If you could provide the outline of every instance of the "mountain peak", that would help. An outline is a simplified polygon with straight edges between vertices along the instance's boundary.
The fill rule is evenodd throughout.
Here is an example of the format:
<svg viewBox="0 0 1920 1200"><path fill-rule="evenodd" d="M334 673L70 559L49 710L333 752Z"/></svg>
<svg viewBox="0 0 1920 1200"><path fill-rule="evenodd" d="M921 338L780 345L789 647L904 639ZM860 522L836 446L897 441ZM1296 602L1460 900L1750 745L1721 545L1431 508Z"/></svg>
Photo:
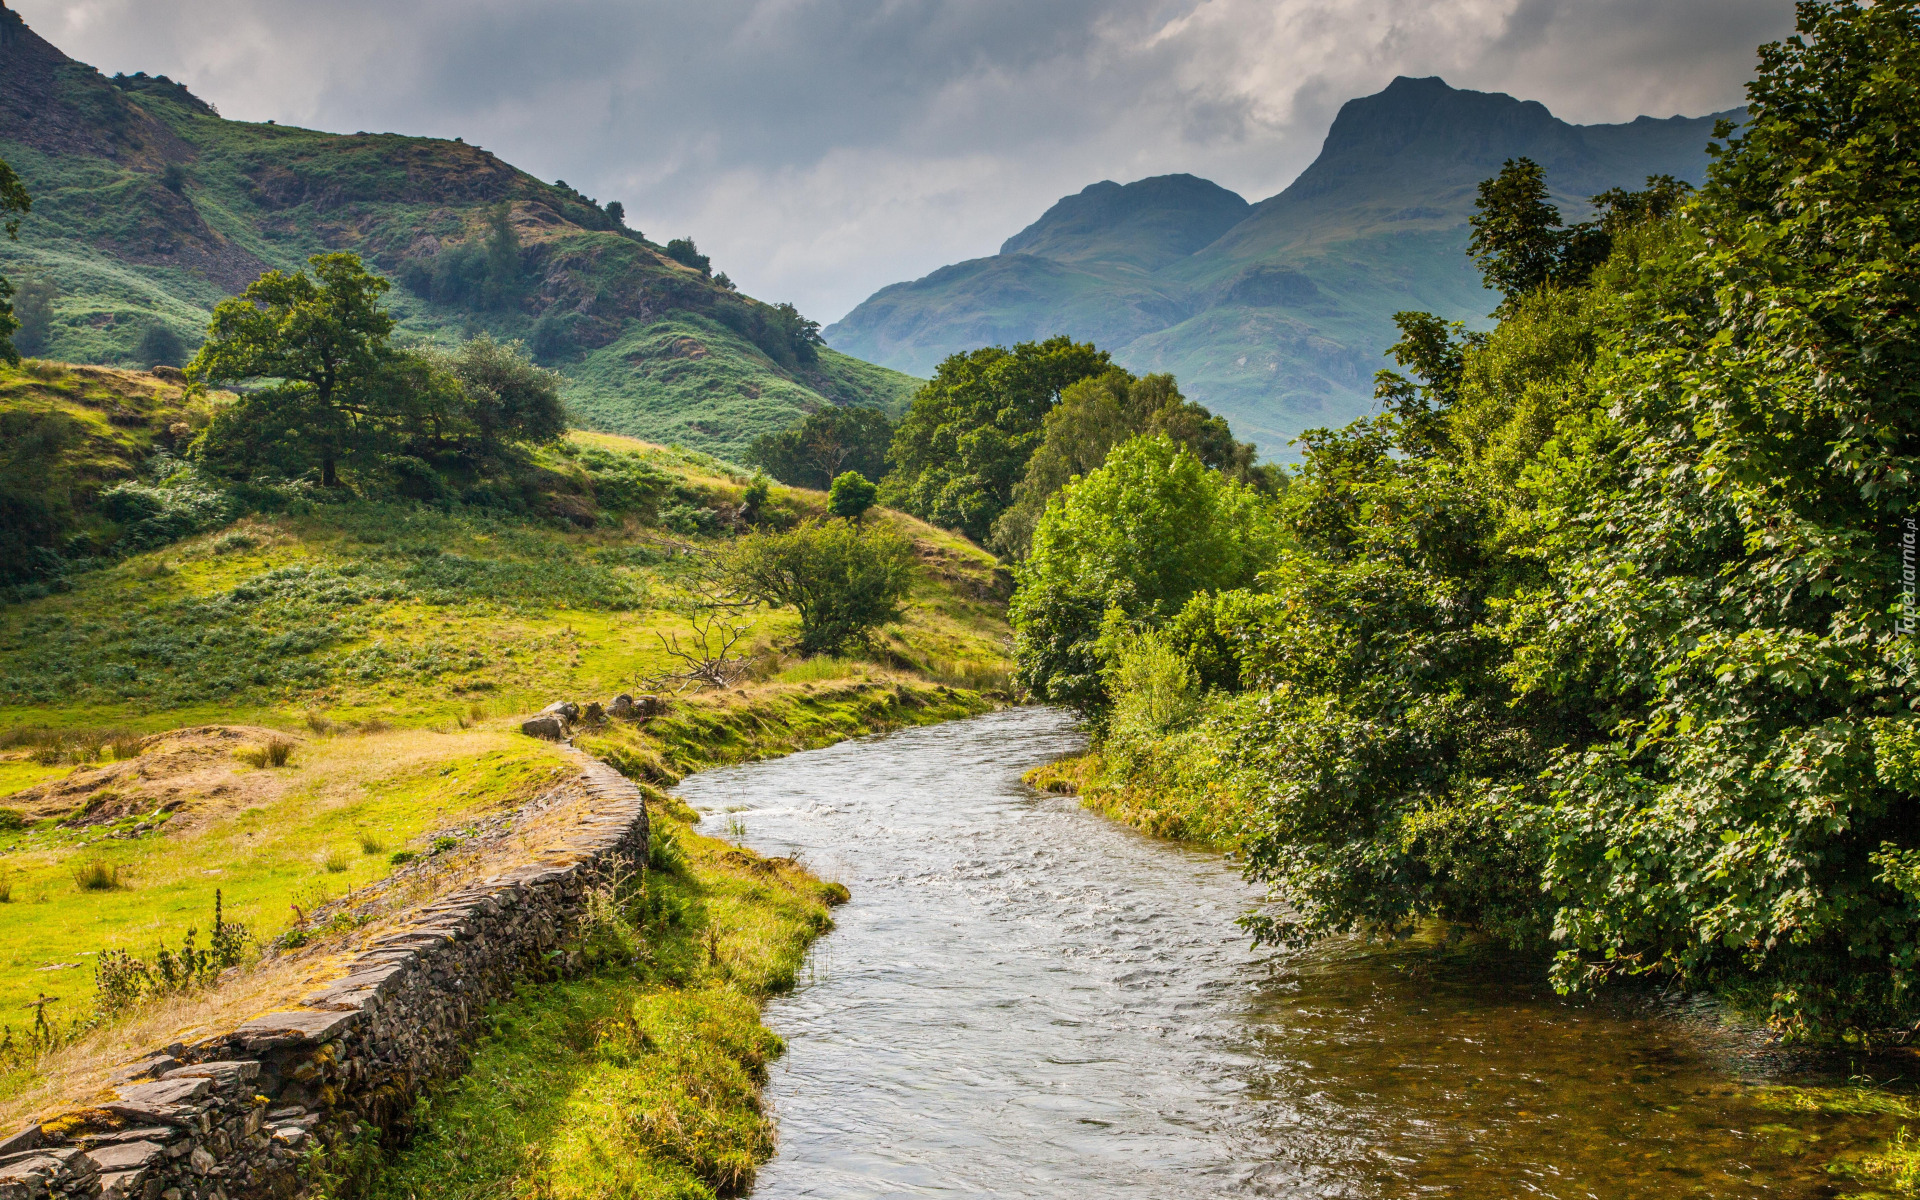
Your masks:
<svg viewBox="0 0 1920 1200"><path fill-rule="evenodd" d="M1209 181L1184 173L1147 178L1123 185L1105 179L1055 203L1039 220L1004 243L1000 254L1029 254L1062 262L1104 262L1152 269L1201 249L1245 217L1250 207L1246 199Z"/></svg>

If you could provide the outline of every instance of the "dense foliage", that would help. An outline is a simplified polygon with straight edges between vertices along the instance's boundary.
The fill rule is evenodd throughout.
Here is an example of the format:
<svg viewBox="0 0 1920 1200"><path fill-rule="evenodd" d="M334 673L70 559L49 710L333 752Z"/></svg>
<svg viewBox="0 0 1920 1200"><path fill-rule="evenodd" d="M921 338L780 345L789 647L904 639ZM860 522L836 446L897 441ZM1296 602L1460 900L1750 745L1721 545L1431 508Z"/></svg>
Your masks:
<svg viewBox="0 0 1920 1200"><path fill-rule="evenodd" d="M1042 343L1020 343L1011 350L992 346L951 356L941 363L933 379L918 392L894 436L890 455L896 467L882 494L883 502L986 543L994 523L1013 501L1013 492L1041 438L1042 422L1067 386L1111 368L1108 353L1060 336Z"/></svg>
<svg viewBox="0 0 1920 1200"><path fill-rule="evenodd" d="M21 215L31 210L32 198L11 166L0 159L0 217L4 217L4 231L9 239L17 240ZM21 324L16 318L11 300L14 294L13 287L5 276L0 276L0 359L17 364L19 356L12 339Z"/></svg>
<svg viewBox="0 0 1920 1200"><path fill-rule="evenodd" d="M1425 314L1401 314L1400 373L1382 373L1383 416L1306 437L1304 470L1278 502L1285 547L1252 587L1203 584L1179 613L1149 610L1075 662L1076 700L1104 719L1121 784L1171 787L1230 813L1250 871L1290 900L1286 915L1253 922L1261 936L1290 941L1352 931L1396 932L1433 917L1557 951L1556 981L1569 988L1638 975L1755 993L1789 1034L1850 1034L1913 1026L1920 952L1920 736L1911 590L1916 452L1920 439L1920 163L1910 149L1920 100L1920 5L1801 3L1799 37L1763 49L1746 127L1717 151L1707 187L1690 197L1666 180L1595 198L1596 222L1564 229L1532 164L1516 163L1483 190L1474 252L1505 297L1494 332L1476 337ZM1025 596L1017 602L1024 669L1039 683L1060 639ZM1098 506L1075 498L1097 473L1058 502L1064 527L1099 528Z"/></svg>
<svg viewBox="0 0 1920 1200"><path fill-rule="evenodd" d="M294 478L312 470L323 487L340 487L342 469L393 479L402 493L431 499L441 490L440 470L454 465L479 470L498 462L511 442L551 442L566 429L556 377L527 361L516 349L483 336L467 343L458 354L404 352L389 344L394 322L379 300L391 285L348 253L315 256L312 274L271 272L216 309L207 340L188 369L189 378L217 383L260 381L270 384L219 411L198 444L198 456L213 472L232 479Z"/></svg>
<svg viewBox="0 0 1920 1200"><path fill-rule="evenodd" d="M847 471L856 471L870 479L878 480L888 472L886 458L894 427L882 411L870 407L822 407L791 428L757 437L744 457L748 464L763 469L776 480L793 486L825 490L834 478Z"/></svg>
<svg viewBox="0 0 1920 1200"><path fill-rule="evenodd" d="M899 619L914 576L914 553L906 538L882 528L863 529L847 520L835 520L782 533L757 533L737 540L722 556L722 571L729 585L740 595L773 607L793 607L801 620L797 648L804 655L837 654L866 645L874 629Z"/></svg>

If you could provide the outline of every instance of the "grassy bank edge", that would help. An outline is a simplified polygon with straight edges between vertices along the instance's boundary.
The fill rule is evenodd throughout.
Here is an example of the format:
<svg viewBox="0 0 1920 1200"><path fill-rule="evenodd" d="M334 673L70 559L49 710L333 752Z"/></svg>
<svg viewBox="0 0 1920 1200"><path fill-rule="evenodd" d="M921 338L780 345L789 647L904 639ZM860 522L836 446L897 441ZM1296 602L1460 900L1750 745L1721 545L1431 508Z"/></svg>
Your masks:
<svg viewBox="0 0 1920 1200"><path fill-rule="evenodd" d="M1849 1200L1920 1196L1920 1098L1861 1078L1844 1087L1768 1085L1751 1088L1750 1096L1760 1107L1790 1119L1796 1116L1871 1117L1887 1122L1887 1142L1879 1153L1838 1155L1826 1161L1825 1170L1848 1189ZM1238 848L1231 813L1210 805L1207 791L1177 784L1155 786L1120 780L1097 748L1032 768L1022 777L1028 785L1046 793L1077 797L1087 809L1158 838L1225 853ZM1738 1016L1755 1007L1726 996L1730 1012ZM1763 1018L1742 1021L1756 1030L1765 1028ZM1809 1140L1809 1153L1819 1153Z"/></svg>
<svg viewBox="0 0 1920 1200"><path fill-rule="evenodd" d="M985 696L882 671L828 685L692 700L644 727L614 727L578 738L576 743L635 778L648 794L658 847L649 872L600 900L579 936L596 971L580 980L525 984L511 1000L494 1006L467 1073L424 1094L407 1129L391 1131L384 1147L371 1136L315 1164L314 1200L408 1200L413 1197L671 1197L698 1200L742 1193L775 1148L774 1122L759 1099L766 1068L785 1046L759 1019L766 997L791 989L813 940L833 927L828 908L849 898L843 885L818 879L800 862L763 856L693 831L694 812L661 789L698 770L773 757L893 729L979 715L997 706Z"/></svg>

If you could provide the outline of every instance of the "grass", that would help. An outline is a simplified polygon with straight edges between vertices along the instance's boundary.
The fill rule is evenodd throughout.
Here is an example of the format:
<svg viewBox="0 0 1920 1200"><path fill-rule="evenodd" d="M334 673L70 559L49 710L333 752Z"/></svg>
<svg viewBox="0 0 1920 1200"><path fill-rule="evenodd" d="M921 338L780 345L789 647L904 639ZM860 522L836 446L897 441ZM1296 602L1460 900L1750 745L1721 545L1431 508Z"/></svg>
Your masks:
<svg viewBox="0 0 1920 1200"><path fill-rule="evenodd" d="M761 999L792 987L811 940L831 927L828 906L846 898L845 889L819 881L792 860L769 859L696 834L660 812L654 820L672 839L684 864L672 872L655 870L620 899L620 921L604 921L588 943L601 968L586 980L530 985L492 1011L490 1032L475 1048L469 1073L421 1103L419 1128L409 1147L369 1171L364 1194L377 1200L535 1196L562 1200L617 1196L706 1197L742 1194L774 1148L773 1127L759 1096L766 1066L784 1047L758 1020Z"/></svg>
<svg viewBox="0 0 1920 1200"><path fill-rule="evenodd" d="M145 834L122 837L153 814L143 813L100 826L69 830L44 819L22 834L0 835L1 861L11 873L15 903L0 928L0 1013L14 1013L40 989L59 996L75 1016L91 1005L93 960L100 950L127 949L139 955L205 921L216 886L224 891L227 918L247 924L259 942L270 940L326 899L383 879L393 865L377 855L350 855L342 851L365 829L392 843L408 843L467 818L517 803L546 784L565 763L557 751L494 722L490 728L453 733L413 730L319 740L306 746L297 764L249 791L244 771L196 780L207 792Z"/></svg>

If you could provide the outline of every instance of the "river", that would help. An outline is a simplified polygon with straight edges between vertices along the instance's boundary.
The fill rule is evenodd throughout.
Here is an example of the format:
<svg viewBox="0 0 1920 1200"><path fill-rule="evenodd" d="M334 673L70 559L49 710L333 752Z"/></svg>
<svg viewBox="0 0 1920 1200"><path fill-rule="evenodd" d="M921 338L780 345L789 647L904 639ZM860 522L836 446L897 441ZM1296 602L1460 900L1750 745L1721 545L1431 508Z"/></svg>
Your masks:
<svg viewBox="0 0 1920 1200"><path fill-rule="evenodd" d="M955 1195L1009 1197L1356 1197L1746 1198L1840 1196L1819 1164L1832 1151L1884 1135L1885 1127L1763 1110L1746 1086L1781 1071L1781 1062L1683 1006L1566 1001L1540 985L1540 966L1485 947L1331 945L1302 954L1250 949L1233 921L1260 898L1221 857L1152 840L1021 783L1021 772L1083 744L1069 718L1048 709L1019 709L690 777L680 793L703 814L701 830L800 859L853 891L792 994L773 1000L766 1020L789 1041L766 1090L780 1127L780 1148L753 1191L760 1200Z"/></svg>

